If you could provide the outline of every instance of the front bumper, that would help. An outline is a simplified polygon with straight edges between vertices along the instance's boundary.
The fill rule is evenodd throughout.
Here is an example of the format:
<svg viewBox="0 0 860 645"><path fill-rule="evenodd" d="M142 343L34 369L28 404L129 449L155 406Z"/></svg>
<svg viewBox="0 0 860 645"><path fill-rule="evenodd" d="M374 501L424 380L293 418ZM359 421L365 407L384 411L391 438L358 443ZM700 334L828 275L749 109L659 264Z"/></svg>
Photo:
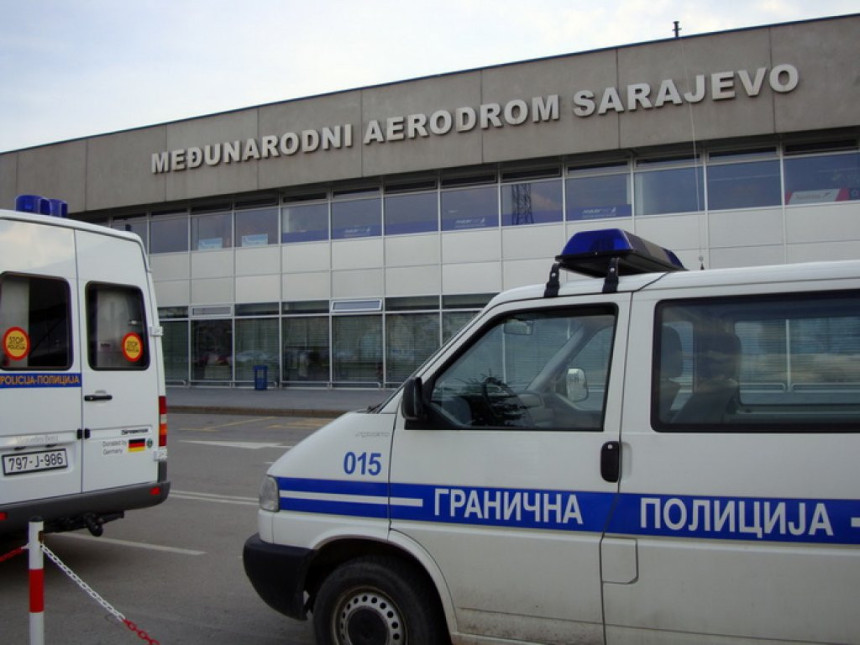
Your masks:
<svg viewBox="0 0 860 645"><path fill-rule="evenodd" d="M304 620L307 615L304 598L304 586L313 551L308 549L267 543L260 539L259 535L255 534L246 540L243 550L243 561L246 574L258 595L272 608L285 615L295 619Z"/></svg>

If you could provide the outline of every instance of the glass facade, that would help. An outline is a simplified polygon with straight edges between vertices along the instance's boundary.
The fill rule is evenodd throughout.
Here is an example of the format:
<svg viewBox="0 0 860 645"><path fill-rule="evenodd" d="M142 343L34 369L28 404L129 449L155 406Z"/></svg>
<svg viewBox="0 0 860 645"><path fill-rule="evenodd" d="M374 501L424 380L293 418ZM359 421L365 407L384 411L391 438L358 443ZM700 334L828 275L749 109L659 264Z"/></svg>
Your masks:
<svg viewBox="0 0 860 645"><path fill-rule="evenodd" d="M286 203L281 210L282 224L282 242L286 243L293 242L328 240L329 236L329 206L327 201L314 203Z"/></svg>
<svg viewBox="0 0 860 645"><path fill-rule="evenodd" d="M231 248L233 243L232 211L224 211L191 216L191 248L198 251Z"/></svg>
<svg viewBox="0 0 860 645"><path fill-rule="evenodd" d="M438 211L438 194L434 191L406 194L386 195L384 199L384 231L386 235L409 234L438 231L439 226Z"/></svg>
<svg viewBox="0 0 860 645"><path fill-rule="evenodd" d="M443 231L452 231L477 228L498 227L499 222L498 189L496 185L451 189L443 189L441 193L441 223Z"/></svg>
<svg viewBox="0 0 860 645"><path fill-rule="evenodd" d="M278 210L275 206L267 208L242 211L237 211L235 217L235 228L236 246L241 247L264 246L278 243Z"/></svg>
<svg viewBox="0 0 860 645"><path fill-rule="evenodd" d="M703 180L703 168L695 164L696 160L691 159L680 161L640 161L634 173L634 190L636 213L644 216L651 215L702 211L705 207L705 196Z"/></svg>
<svg viewBox="0 0 860 645"><path fill-rule="evenodd" d="M331 221L332 239L344 239L377 236L381 235L382 229L382 220L381 199L376 189L353 194L346 198L335 195L331 205Z"/></svg>
<svg viewBox="0 0 860 645"><path fill-rule="evenodd" d="M695 155L618 160L586 165L567 162L535 170L498 168L465 176L443 174L381 181L378 186L331 188L311 193L268 197L263 202L177 210L114 218L109 225L139 234L152 254L283 245L286 258L291 244L512 227L605 221L609 227L618 219L763 208L789 208L799 205L860 200L860 149L854 148L794 147L783 144L744 150L704 149ZM161 310L167 381L216 384L253 383L255 366L267 365L270 380L285 385L393 386L399 384L434 351L466 325L492 294L436 295L384 299L370 298L232 305L215 317L202 318L185 307L166 307Z"/></svg>
<svg viewBox="0 0 860 645"><path fill-rule="evenodd" d="M785 201L788 205L855 200L860 199L860 153L856 152L810 156L787 157L784 162L785 190Z"/></svg>
<svg viewBox="0 0 860 645"><path fill-rule="evenodd" d="M501 217L503 226L512 226L558 222L563 220L563 187L561 179L521 182L509 184L503 184L501 188Z"/></svg>
<svg viewBox="0 0 860 645"><path fill-rule="evenodd" d="M184 213L181 217L154 215L149 223L150 239L149 253L155 253L187 252L189 248L189 219Z"/></svg>
<svg viewBox="0 0 860 645"><path fill-rule="evenodd" d="M710 210L720 210L776 206L781 203L781 188L779 162L774 151L757 154L725 155L727 156L712 155L708 169L708 205ZM758 156L765 157L759 160L749 159Z"/></svg>
<svg viewBox="0 0 860 645"><path fill-rule="evenodd" d="M629 217L632 213L632 205L629 174L626 164L581 169L577 168L569 169L566 184L567 208L567 219L571 221L599 219L618 217Z"/></svg>

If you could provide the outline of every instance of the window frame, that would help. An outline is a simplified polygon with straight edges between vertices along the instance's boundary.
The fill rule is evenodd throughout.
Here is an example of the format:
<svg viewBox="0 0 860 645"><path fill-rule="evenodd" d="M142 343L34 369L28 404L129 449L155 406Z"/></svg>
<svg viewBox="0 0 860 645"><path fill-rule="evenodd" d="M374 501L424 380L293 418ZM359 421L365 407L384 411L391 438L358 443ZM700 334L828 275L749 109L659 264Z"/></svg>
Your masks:
<svg viewBox="0 0 860 645"><path fill-rule="evenodd" d="M144 371L149 368L152 358L148 332L149 328L143 291L138 286L96 281L88 282L85 288L85 314L87 325L85 342L88 367L95 371ZM125 359L125 363L103 366L98 364L96 347L104 339L94 335L99 330L94 318L96 311L93 307L93 294L98 290L122 292L127 296L132 296L140 314L139 329L126 331L121 338L119 350ZM133 359L125 353L125 347L122 343L132 334L136 334L141 345L139 358Z"/></svg>
<svg viewBox="0 0 860 645"><path fill-rule="evenodd" d="M855 417L841 420L821 421L821 407L817 412L813 403L797 404L794 411L799 412L799 405L805 405L810 409L804 414L791 418L792 407L786 405L758 403L744 397L744 388L751 382L743 380L744 366L740 361L737 370L739 374L737 404L749 418L737 423L692 422L686 421L682 423L662 420L660 416L660 381L662 357L662 334L665 312L670 307L699 307L703 312L709 307L726 306L726 315L716 320L712 313L707 316L713 325L717 320L730 321L733 333L737 334L736 325L740 322L762 323L768 320L799 321L813 319L808 315L791 315L789 307L804 303L810 311L815 304L827 300L852 299L856 301L857 318L860 318L860 291L850 290L784 292L767 294L670 299L659 302L655 307L653 321L650 391L650 418L652 428L658 432L674 434L769 434L782 433L814 435L860 433L860 404L856 410L846 410ZM752 414L766 412L768 407L781 416L780 420L763 418L751 423ZM798 354L789 353L791 340L784 359L788 366ZM738 353L741 361L750 354L741 346ZM751 315L742 316L737 313L746 306ZM849 317L850 311L841 316L818 316L824 318ZM694 369L690 375L694 382L698 376ZM831 403L830 408L845 404ZM767 315L762 315L766 308L770 309ZM693 352L698 351L698 346L694 345ZM728 311L736 312L729 317Z"/></svg>
<svg viewBox="0 0 860 645"><path fill-rule="evenodd" d="M72 321L72 300L73 296L71 286L67 280L61 277L11 272L0 273L0 295L2 295L3 282L8 279L23 280L28 280L27 289L32 289L32 280L55 283L59 286L65 299L64 306L65 323L66 359L65 365L29 365L21 365L18 361L31 356L34 348L32 335L30 327L32 323L31 317L32 309L27 309L27 329L24 330L28 337L30 345L25 356L20 359L15 359L7 355L5 344L0 353L0 368L4 371L67 371L73 367L75 362L75 340ZM21 325L14 325L3 330L1 337L5 337L10 330Z"/></svg>
<svg viewBox="0 0 860 645"><path fill-rule="evenodd" d="M605 432L610 383L612 375L615 345L619 324L619 310L615 303L591 303L558 307L535 307L524 310L504 311L485 321L465 343L441 365L423 384L424 406L428 413L425 427L432 429L465 431L586 432ZM506 320L530 317L534 320L551 318L572 320L593 317L611 317L611 324L593 330L575 349L562 356L564 346L571 341L571 337L548 358L535 377L540 376L553 361L560 361L562 365L565 360L578 356L600 331L610 330L605 367L605 380L601 383L594 383L602 390L598 425L590 427L579 427L560 425L543 426L531 425L462 425L453 422L432 399L439 380L447 375L452 367L481 342L492 332L504 325Z"/></svg>

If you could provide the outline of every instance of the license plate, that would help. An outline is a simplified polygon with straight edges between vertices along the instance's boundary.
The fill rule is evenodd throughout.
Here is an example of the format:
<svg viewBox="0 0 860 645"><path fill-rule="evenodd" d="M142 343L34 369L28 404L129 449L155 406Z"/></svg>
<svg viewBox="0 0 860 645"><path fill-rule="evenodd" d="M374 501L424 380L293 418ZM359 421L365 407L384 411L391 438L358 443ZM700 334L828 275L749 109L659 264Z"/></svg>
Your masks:
<svg viewBox="0 0 860 645"><path fill-rule="evenodd" d="M68 464L66 451L64 448L55 450L16 454L3 456L3 467L4 475L13 475L34 472L66 468Z"/></svg>

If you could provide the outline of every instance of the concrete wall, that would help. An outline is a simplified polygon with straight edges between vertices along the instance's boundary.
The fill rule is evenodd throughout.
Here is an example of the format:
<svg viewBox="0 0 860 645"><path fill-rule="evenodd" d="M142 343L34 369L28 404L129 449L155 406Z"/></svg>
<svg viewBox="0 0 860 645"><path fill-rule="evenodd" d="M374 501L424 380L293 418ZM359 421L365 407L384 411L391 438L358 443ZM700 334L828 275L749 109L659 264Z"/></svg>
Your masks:
<svg viewBox="0 0 860 645"><path fill-rule="evenodd" d="M692 141L856 126L860 92L856 62L860 30L860 16L839 18L692 37L519 63L309 98L13 152L0 155L0 206L11 207L17 194L30 192L66 198L73 213L149 206L206 197L405 172L642 147ZM287 154L275 146L266 151L243 150L243 160L154 173L152 156L179 150L186 167L190 150L250 139L257 149L265 146L264 137L302 136L304 132L322 132L324 128L350 130L352 139L335 147ZM480 109L495 104L512 107L515 121L523 104L531 110L525 122L435 134L416 129L414 138L406 135L410 117L429 120L440 111L455 115L458 108ZM779 65L789 65L799 73L797 87L783 93L772 90L769 73ZM532 99L558 96L558 118L533 122ZM574 98L579 91L593 95L594 115L576 116ZM707 93L702 101L674 103L677 97L694 90L701 75ZM385 140L365 142L368 126L378 121ZM617 91L618 101L598 115L601 100ZM651 88L642 101L628 100L646 84ZM777 83L787 83L791 74L783 73ZM759 68L766 71L757 85Z"/></svg>

